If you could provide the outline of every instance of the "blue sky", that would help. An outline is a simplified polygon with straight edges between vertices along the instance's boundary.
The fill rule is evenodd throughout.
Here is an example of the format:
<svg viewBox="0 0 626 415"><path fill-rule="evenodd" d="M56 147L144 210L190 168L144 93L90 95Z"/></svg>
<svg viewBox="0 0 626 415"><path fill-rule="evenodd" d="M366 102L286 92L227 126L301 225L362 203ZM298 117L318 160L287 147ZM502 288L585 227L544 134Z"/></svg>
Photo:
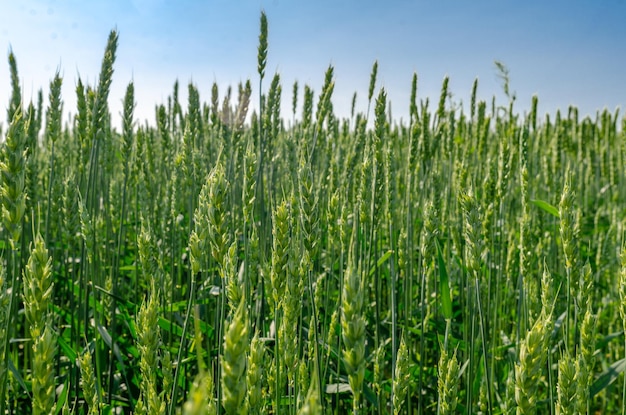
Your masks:
<svg viewBox="0 0 626 415"><path fill-rule="evenodd" d="M374 60L379 60L379 86L384 86L392 103L394 118L407 118L412 73L419 76L418 97L437 101L443 77L449 75L453 99L467 104L474 79L479 78L479 98L489 101L494 94L502 105L506 103L493 61L500 60L510 69L511 88L517 94L517 110L528 110L533 93L538 95L540 114L575 105L585 114L594 115L598 109L626 107L626 0L585 1L441 0L307 0L26 0L4 2L0 16L0 49L6 57L0 60L0 118L4 117L11 90L6 56L11 47L16 55L26 103L42 88L47 96L49 82L58 68L64 79L63 95L65 115L76 112L74 90L79 76L93 85L96 81L108 33L113 27L119 30L119 47L109 104L117 126L125 87L131 80L135 82L138 118L153 121L154 105L166 102L176 78L182 83L181 98L186 106L186 84L193 79L203 99L208 101L214 80L223 94L226 87L251 78L255 97L259 94L256 66L260 10L265 10L269 23L268 79L278 70L283 82L283 110L290 114L292 82L311 85L318 95L326 68L332 63L335 69L334 109L341 116L348 116L352 94L357 91L357 108L365 111L370 71Z"/></svg>

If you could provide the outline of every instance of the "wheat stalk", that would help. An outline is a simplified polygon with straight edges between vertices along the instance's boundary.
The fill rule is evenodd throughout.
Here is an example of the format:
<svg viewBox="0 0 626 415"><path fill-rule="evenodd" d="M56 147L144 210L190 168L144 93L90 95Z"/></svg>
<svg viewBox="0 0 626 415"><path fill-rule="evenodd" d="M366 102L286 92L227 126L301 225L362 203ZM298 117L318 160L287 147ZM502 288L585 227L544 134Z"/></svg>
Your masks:
<svg viewBox="0 0 626 415"><path fill-rule="evenodd" d="M542 312L522 341L520 346L519 361L515 367L516 389L515 396L517 405L517 414L522 415L537 414L538 387L538 383L542 375L546 359L546 350L548 350L549 340L549 335L552 329L553 323L550 315Z"/></svg>
<svg viewBox="0 0 626 415"><path fill-rule="evenodd" d="M571 357L567 354L559 360L558 367L557 399L556 406L556 415L572 415L577 413L577 398L576 394L577 390L576 379L576 368L575 363Z"/></svg>
<svg viewBox="0 0 626 415"><path fill-rule="evenodd" d="M410 374L409 370L410 360L404 334L400 339L400 343L396 359L395 366L394 377L392 381L393 397L393 409L394 415L397 415L401 413L405 400L408 394L409 388Z"/></svg>
<svg viewBox="0 0 626 415"><path fill-rule="evenodd" d="M40 234L37 234L24 273L24 309L29 328L31 338L33 343L32 370L33 414L47 414L54 411L55 401L54 359L56 351L56 336L49 324L50 317L48 309L51 303L53 291L53 286L51 272L51 259L48 254L44 241Z"/></svg>
<svg viewBox="0 0 626 415"><path fill-rule="evenodd" d="M348 264L345 272L342 297L341 318L342 337L344 345L343 350L343 358L353 396L353 410L355 414L359 414L361 405L360 401L362 392L365 368L366 321L363 315L365 295L365 290L360 263L356 263L355 255L351 253L349 257Z"/></svg>
<svg viewBox="0 0 626 415"><path fill-rule="evenodd" d="M458 401L459 366L456 355L456 351L450 356L446 350L442 348L440 356L438 368L438 415L445 415L455 413Z"/></svg>
<svg viewBox="0 0 626 415"><path fill-rule="evenodd" d="M246 402L250 415L261 414L262 402L262 388L265 348L263 343L259 338L258 333L255 334L250 343L250 347L248 357L246 376L247 392L247 400Z"/></svg>
<svg viewBox="0 0 626 415"><path fill-rule="evenodd" d="M519 360L515 365L515 398L517 405L517 415L535 414L537 412L538 384L541 378L547 358L546 350L549 350L551 332L554 325L552 314L554 303L553 294L552 277L545 265L542 280L541 301L542 309L530 330L526 334L520 345L519 354Z"/></svg>
<svg viewBox="0 0 626 415"><path fill-rule="evenodd" d="M86 350L79 358L78 362L79 364L81 379L81 385L84 397L85 400L88 406L88 415L98 415L100 412L100 401L95 373L93 365L92 356L89 350Z"/></svg>
<svg viewBox="0 0 626 415"><path fill-rule="evenodd" d="M221 361L222 367L221 377L222 391L222 404L227 414L240 414L244 413L244 408L242 404L245 398L247 389L246 378L246 354L249 347L248 330L248 317L245 298L244 297L240 303L227 327L224 337L223 354Z"/></svg>
<svg viewBox="0 0 626 415"><path fill-rule="evenodd" d="M196 376L189 393L189 397L183 406L183 415L215 415L217 412L215 404L212 400L213 382L210 372L202 372Z"/></svg>

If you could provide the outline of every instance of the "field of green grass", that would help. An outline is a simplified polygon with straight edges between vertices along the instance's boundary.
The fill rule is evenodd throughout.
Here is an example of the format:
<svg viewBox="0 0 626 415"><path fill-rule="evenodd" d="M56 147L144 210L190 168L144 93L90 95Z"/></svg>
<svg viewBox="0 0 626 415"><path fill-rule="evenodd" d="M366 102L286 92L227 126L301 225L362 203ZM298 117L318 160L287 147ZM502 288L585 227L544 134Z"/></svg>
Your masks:
<svg viewBox="0 0 626 415"><path fill-rule="evenodd" d="M510 91L507 68L497 63L508 102L480 101L475 82L469 104L453 102L445 78L438 103L420 99L417 74L411 81L410 120L394 121L384 88L377 84L377 63L372 69L369 89L354 96L351 117L338 119L333 109L333 67L328 68L320 91L296 83L285 92L279 76L265 73L268 26L262 13L258 53L258 79L221 92L214 84L210 99L202 101L196 85L188 84L188 103L180 102L178 81L165 105L157 105L154 121L136 121L133 83L125 90L122 131L112 129L108 101L115 64L117 33L109 35L97 85L77 84L75 115L64 121L61 77L51 80L46 109L41 91L36 103L23 103L15 55L10 55L12 93L0 136L0 414L474 414L623 414L626 409L626 339L626 119L616 111L583 118L573 106L551 116L537 114L537 97L523 109ZM292 107L281 111L281 95L292 93ZM354 113L356 100L367 101L367 113ZM260 111L247 111L252 101Z"/></svg>

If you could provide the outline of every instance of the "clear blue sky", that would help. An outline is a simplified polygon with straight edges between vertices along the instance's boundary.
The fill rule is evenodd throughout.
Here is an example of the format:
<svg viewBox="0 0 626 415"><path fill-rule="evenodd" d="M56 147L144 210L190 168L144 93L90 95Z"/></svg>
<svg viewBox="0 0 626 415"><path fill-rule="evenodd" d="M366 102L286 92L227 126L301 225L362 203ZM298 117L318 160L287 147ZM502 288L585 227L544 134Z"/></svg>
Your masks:
<svg viewBox="0 0 626 415"><path fill-rule="evenodd" d="M577 105L583 114L595 115L596 110L626 107L626 0L580 1L495 0L491 1L409 0L45 0L4 1L0 13L0 49L6 58L0 59L0 119L3 123L11 87L6 56L11 47L16 55L26 103L36 97L36 91L43 86L45 95L58 67L64 79L63 95L65 115L75 112L75 87L78 77L94 85L96 81L108 33L113 28L119 29L119 47L110 99L111 110L117 121L125 88L130 80L135 81L138 118L153 120L154 105L166 102L175 80L179 78L184 93L190 79L198 86L202 100L209 101L212 82L218 82L222 94L227 86L251 78L255 97L258 93L257 52L260 10L265 10L269 23L269 49L266 86L276 70L283 81L283 109L290 113L292 81L311 85L318 95L326 68L331 63L335 69L334 107L340 116L347 116L353 92L358 91L358 108L364 111L372 62L379 60L379 85L386 87L395 118L407 118L412 73L417 72L419 79L418 96L437 101L443 76L450 75L450 89L455 100L467 103L473 80L479 78L479 98L489 101L494 94L505 105L500 82L496 75L494 60L502 61L510 69L511 87L517 94L517 110L528 110L532 95L538 93L540 114ZM181 97L186 106L186 92Z"/></svg>

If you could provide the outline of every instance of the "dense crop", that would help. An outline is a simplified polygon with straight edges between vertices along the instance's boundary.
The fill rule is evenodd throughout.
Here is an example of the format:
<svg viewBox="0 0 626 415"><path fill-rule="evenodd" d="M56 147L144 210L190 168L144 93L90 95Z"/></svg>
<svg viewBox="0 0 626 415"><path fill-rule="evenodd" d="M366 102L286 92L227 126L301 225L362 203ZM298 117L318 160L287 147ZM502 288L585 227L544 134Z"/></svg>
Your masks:
<svg viewBox="0 0 626 415"><path fill-rule="evenodd" d="M428 100L417 102L417 75L413 76L409 123L391 120L386 92L376 83L377 63L373 69L367 97L368 111L339 120L332 109L333 67L328 68L321 91L293 86L293 120L281 119L282 87L278 73L266 85L267 21L262 14L258 57L260 112L247 113L254 92L250 81L238 86L236 103L230 89L220 98L216 84L209 103L202 102L196 85L188 85L188 104L180 104L178 82L166 105L157 105L155 125L136 123L133 83L125 90L122 131L112 129L108 104L118 38L111 32L97 85L76 84L78 110L69 124L62 124L61 77L52 80L45 114L41 92L36 105L23 106L15 57L9 57L13 90L0 152L0 203L2 208L0 294L0 413L262 414L386 413L619 413L625 401L626 255L624 232L626 224L626 121L607 111L582 120L575 108L539 119L536 98L523 116L516 109L505 66L498 65L509 101L504 106L479 100L475 82L468 109L451 101L446 77L434 112Z"/></svg>

